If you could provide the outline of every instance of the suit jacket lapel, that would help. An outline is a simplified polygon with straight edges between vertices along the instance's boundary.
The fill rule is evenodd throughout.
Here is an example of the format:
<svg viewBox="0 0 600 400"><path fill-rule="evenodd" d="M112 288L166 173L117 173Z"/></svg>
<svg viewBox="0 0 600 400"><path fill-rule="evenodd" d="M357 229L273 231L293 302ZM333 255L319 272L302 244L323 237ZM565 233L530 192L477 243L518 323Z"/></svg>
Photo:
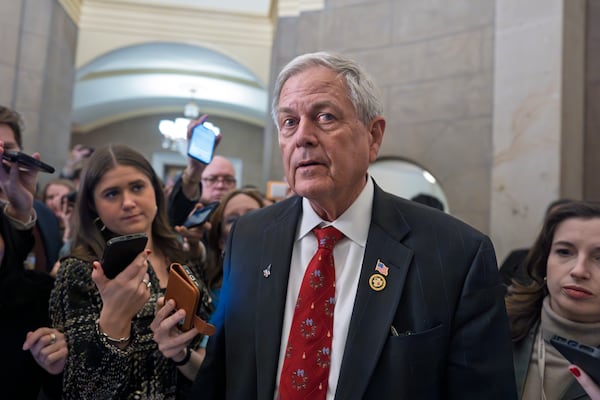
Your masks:
<svg viewBox="0 0 600 400"><path fill-rule="evenodd" d="M390 334L390 328L400 299L413 252L399 241L410 231L406 221L400 217L394 202L387 201L383 192L376 185L373 209L373 214L360 275L358 288L336 392L336 399L362 399L369 380L364 378L372 375L384 344ZM369 286L369 279L375 272L375 266L379 259L389 268L385 288L377 292Z"/></svg>
<svg viewBox="0 0 600 400"><path fill-rule="evenodd" d="M295 202L290 207L286 208L280 217L275 219L276 223L266 227L261 240L257 243L262 243L259 281L257 287L256 331L257 386L259 399L272 398L277 371L285 305L290 265L296 228L301 211L301 199L297 197Z"/></svg>

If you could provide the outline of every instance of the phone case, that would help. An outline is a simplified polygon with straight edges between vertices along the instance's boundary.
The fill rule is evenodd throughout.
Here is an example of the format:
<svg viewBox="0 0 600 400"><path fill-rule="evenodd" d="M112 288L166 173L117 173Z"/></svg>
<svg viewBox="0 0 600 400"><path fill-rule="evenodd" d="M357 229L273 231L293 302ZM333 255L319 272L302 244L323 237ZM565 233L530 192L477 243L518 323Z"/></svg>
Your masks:
<svg viewBox="0 0 600 400"><path fill-rule="evenodd" d="M574 340L568 339L554 334L550 341L553 346L570 362L578 366L586 372L596 383L600 383L600 349L582 344Z"/></svg>
<svg viewBox="0 0 600 400"><path fill-rule="evenodd" d="M216 327L199 318L196 314L201 298L201 288L200 284L187 266L176 263L172 263L170 267L169 278L165 295L165 300L174 299L177 308L183 308L186 312L186 316L180 327L181 331L188 331L194 327L201 333L209 336L215 333Z"/></svg>
<svg viewBox="0 0 600 400"><path fill-rule="evenodd" d="M113 279L134 260L137 255L143 251L147 243L148 238L146 234L140 233L114 237L109 240L104 250L101 262L104 273L109 279Z"/></svg>

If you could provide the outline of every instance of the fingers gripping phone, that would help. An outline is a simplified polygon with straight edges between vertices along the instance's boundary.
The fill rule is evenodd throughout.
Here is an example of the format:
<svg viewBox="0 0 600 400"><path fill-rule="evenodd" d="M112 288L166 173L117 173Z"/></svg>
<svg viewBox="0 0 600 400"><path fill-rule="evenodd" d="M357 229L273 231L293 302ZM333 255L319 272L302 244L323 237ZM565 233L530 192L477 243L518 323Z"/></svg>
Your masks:
<svg viewBox="0 0 600 400"><path fill-rule="evenodd" d="M20 168L25 169L34 169L41 172L49 173L53 173L56 169L50 165L38 160L31 156L27 154L21 152L15 151L5 151L3 154L2 159L8 161L12 163L16 163Z"/></svg>
<svg viewBox="0 0 600 400"><path fill-rule="evenodd" d="M203 124L199 124L193 128L188 150L188 156L189 156L205 164L209 164L213 157L217 139L217 135L214 131Z"/></svg>
<svg viewBox="0 0 600 400"><path fill-rule="evenodd" d="M203 207L199 208L192 212L192 213L183 224L187 229L199 226L205 223L210 217L212 215L219 204L219 202L213 202Z"/></svg>
<svg viewBox="0 0 600 400"><path fill-rule="evenodd" d="M600 348L589 346L570 339L565 338L555 334L550 341L553 346L570 362L577 365L582 369L598 384L600 384Z"/></svg>
<svg viewBox="0 0 600 400"><path fill-rule="evenodd" d="M102 256L101 262L106 278L113 279L121 272L144 250L148 240L147 235L143 233L137 233L122 236L118 236L108 240Z"/></svg>
<svg viewBox="0 0 600 400"><path fill-rule="evenodd" d="M186 312L186 316L184 320L179 323L179 328L183 331L187 331L194 328L200 333L210 336L216 332L215 326L198 317L197 313L203 296L206 295L205 288L195 276L188 266L176 263L170 265L168 284L165 293L165 300L174 299L177 308L183 308Z"/></svg>

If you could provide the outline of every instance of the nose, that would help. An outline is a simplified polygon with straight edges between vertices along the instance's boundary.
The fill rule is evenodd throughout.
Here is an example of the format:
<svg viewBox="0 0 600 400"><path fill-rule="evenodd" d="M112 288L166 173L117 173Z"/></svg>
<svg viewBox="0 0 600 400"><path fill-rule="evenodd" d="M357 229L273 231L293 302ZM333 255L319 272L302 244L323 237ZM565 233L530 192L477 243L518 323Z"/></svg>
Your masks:
<svg viewBox="0 0 600 400"><path fill-rule="evenodd" d="M298 147L315 146L318 141L317 137L316 132L315 124L308 118L303 118L299 121L295 136L296 138L296 144Z"/></svg>
<svg viewBox="0 0 600 400"><path fill-rule="evenodd" d="M127 191L125 191L123 195L123 202L122 206L127 209L135 206L135 196L131 193Z"/></svg>
<svg viewBox="0 0 600 400"><path fill-rule="evenodd" d="M588 259L583 255L577 256L577 258L573 267L570 272L571 277L575 279L590 279L590 273Z"/></svg>

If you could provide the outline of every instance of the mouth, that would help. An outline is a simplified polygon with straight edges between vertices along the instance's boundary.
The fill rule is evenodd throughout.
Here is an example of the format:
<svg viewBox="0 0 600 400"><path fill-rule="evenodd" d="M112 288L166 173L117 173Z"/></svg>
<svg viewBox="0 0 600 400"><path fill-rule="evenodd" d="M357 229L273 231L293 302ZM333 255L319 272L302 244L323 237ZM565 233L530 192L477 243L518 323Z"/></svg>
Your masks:
<svg viewBox="0 0 600 400"><path fill-rule="evenodd" d="M573 285L569 286L564 286L563 289L568 296L575 298L585 298L589 297L593 295L593 293L586 289L578 286L574 286Z"/></svg>
<svg viewBox="0 0 600 400"><path fill-rule="evenodd" d="M297 169L304 169L313 167L318 166L323 166L324 164L315 160L305 160L297 163L296 168Z"/></svg>

